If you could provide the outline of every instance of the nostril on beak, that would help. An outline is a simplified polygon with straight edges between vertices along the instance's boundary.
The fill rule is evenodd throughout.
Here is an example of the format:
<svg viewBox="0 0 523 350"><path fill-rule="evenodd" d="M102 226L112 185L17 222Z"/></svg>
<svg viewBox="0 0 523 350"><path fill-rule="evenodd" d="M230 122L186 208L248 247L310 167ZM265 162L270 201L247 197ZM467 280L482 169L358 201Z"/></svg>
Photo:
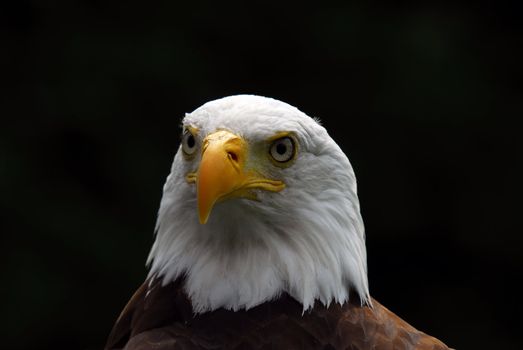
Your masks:
<svg viewBox="0 0 523 350"><path fill-rule="evenodd" d="M229 159L233 160L234 162L238 162L238 157L236 153L232 151L227 151Z"/></svg>

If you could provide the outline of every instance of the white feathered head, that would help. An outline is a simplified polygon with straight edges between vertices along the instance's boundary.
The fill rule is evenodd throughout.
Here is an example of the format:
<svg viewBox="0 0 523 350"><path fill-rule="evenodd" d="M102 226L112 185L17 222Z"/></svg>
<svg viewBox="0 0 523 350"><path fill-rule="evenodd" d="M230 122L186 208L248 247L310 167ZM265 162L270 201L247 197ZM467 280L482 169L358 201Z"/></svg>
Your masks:
<svg viewBox="0 0 523 350"><path fill-rule="evenodd" d="M347 157L319 123L294 107L277 100L253 95L237 95L209 102L184 117L182 140L163 190L156 229L156 238L149 256L150 278L162 278L165 284L181 276L185 276L185 290L190 298L195 312L203 312L222 307L235 310L252 307L286 292L303 304L304 311L311 307L316 299L328 306L332 301L343 303L349 299L349 291L355 290L363 303L369 303L364 228L360 214L355 175Z"/></svg>

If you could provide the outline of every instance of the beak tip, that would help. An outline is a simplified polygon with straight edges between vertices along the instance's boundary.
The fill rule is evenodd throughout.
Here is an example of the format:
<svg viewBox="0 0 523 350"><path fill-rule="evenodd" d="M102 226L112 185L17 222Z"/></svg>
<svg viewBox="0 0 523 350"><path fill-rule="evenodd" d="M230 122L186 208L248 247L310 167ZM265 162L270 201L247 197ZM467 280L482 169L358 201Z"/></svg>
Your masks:
<svg viewBox="0 0 523 350"><path fill-rule="evenodd" d="M205 224L207 223L209 216L210 213L209 212L205 213L200 212L199 215L199 220L200 224L204 225Z"/></svg>

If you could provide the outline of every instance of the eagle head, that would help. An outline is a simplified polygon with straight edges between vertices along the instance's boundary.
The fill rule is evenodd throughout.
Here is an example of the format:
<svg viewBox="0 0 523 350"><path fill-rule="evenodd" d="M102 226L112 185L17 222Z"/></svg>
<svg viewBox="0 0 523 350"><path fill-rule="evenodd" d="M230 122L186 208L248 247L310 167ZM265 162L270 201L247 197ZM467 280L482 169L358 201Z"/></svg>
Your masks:
<svg viewBox="0 0 523 350"><path fill-rule="evenodd" d="M236 95L208 102L183 118L181 143L164 186L155 233L155 240L148 258L150 279L161 278L164 284L183 277L186 291L195 312L199 313L223 307L231 310L247 309L286 293L302 303L304 311L313 306L316 300L328 306L332 301L342 303L348 300L350 291L355 291L363 303L370 303L368 288L364 228L360 213L354 172L347 157L319 123L296 108L275 99L250 95Z"/></svg>

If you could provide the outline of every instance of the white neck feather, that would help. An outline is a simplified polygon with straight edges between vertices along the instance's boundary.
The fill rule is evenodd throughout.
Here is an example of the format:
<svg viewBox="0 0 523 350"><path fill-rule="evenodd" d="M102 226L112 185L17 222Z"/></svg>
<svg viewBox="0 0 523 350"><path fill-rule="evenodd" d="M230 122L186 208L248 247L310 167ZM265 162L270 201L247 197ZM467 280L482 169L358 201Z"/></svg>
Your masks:
<svg viewBox="0 0 523 350"><path fill-rule="evenodd" d="M171 174L165 183L156 230L156 238L147 262L151 265L149 277L163 278L165 284L185 275L185 289L192 302L194 311L200 313L222 307L235 310L252 307L278 297L281 293L286 292L303 304L304 311L313 306L316 299L328 306L332 301L343 303L349 299L349 290L355 290L363 303L370 303L367 278L366 255L363 224L360 215L354 175L346 157L341 160L342 166L339 174L333 174L332 181L326 181L324 188L309 188L298 191L282 191L275 200L270 194L259 193L260 202L241 199L227 201L216 205L207 224L203 225L198 223L194 186L188 185L176 166L181 157L177 154Z"/></svg>

